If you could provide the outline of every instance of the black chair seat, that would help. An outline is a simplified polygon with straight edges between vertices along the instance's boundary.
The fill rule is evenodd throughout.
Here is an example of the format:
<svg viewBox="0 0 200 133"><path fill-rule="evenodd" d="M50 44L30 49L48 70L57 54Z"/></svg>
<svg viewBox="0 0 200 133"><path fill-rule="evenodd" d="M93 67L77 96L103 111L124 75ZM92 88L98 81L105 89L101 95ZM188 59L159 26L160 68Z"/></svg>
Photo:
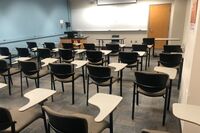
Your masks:
<svg viewBox="0 0 200 133"><path fill-rule="evenodd" d="M15 131L18 132L19 132L29 125L34 121L38 119L39 118L43 118L43 115L41 109L37 108L34 108L27 110L23 112L19 112L18 109L16 109L10 110L10 111L13 121L16 121L15 127ZM3 131L0 132L2 133L11 133L11 128L9 128Z"/></svg>
<svg viewBox="0 0 200 133"><path fill-rule="evenodd" d="M71 76L67 78L62 78L62 79L55 76L54 79L56 81L64 82L65 83L72 82L73 81L72 76ZM75 73L74 76L74 80L78 79L81 75L82 74L79 74Z"/></svg>
<svg viewBox="0 0 200 133"><path fill-rule="evenodd" d="M13 75L19 73L21 71L17 68L10 68L10 75ZM0 75L4 76L8 76L8 71L5 72Z"/></svg>
<svg viewBox="0 0 200 133"><path fill-rule="evenodd" d="M44 69L40 70L39 75L39 77L37 77L37 73L36 73L32 75L25 75L25 77L27 77L31 79L35 79L43 77L49 74L49 71L45 69L43 70Z"/></svg>

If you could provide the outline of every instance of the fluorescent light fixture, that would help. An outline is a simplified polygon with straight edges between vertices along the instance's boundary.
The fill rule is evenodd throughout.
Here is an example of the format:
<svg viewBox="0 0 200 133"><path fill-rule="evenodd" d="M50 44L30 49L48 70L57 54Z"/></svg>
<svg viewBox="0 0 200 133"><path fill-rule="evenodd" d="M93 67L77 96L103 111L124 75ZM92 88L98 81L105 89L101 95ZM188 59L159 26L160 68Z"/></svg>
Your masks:
<svg viewBox="0 0 200 133"><path fill-rule="evenodd" d="M118 4L122 4L135 3L138 1L136 0L97 0L97 4L100 5L107 5Z"/></svg>

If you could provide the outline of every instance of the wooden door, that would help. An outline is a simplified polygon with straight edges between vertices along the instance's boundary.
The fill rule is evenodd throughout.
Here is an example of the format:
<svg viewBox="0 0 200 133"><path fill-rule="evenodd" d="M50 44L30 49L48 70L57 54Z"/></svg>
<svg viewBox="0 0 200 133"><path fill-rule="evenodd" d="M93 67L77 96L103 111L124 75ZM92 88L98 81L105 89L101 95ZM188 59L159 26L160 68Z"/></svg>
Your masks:
<svg viewBox="0 0 200 133"><path fill-rule="evenodd" d="M169 33L170 18L171 10L171 5L170 3L168 4L162 4L154 5L150 5L149 16L148 33L148 37L161 38L167 38ZM163 48L163 46L165 43L165 41L156 41L155 44L155 48L159 49Z"/></svg>

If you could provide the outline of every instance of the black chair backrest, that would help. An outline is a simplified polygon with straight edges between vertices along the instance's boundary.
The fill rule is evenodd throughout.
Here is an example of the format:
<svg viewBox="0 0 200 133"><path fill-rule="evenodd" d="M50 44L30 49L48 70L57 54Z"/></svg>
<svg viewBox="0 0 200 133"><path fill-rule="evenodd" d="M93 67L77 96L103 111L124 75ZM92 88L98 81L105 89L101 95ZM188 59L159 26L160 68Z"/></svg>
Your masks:
<svg viewBox="0 0 200 133"><path fill-rule="evenodd" d="M62 79L67 78L73 75L74 73L74 65L65 63L52 63L50 64L49 64L51 69L51 73L58 78Z"/></svg>
<svg viewBox="0 0 200 133"><path fill-rule="evenodd" d="M74 58L74 54L72 50L68 49L59 49L59 54L60 58L65 60L69 60Z"/></svg>
<svg viewBox="0 0 200 133"><path fill-rule="evenodd" d="M26 75L32 75L37 73L38 72L37 65L35 62L31 61L20 61L21 71Z"/></svg>
<svg viewBox="0 0 200 133"><path fill-rule="evenodd" d="M137 82L138 87L139 87L143 90L147 92L158 92L166 88L166 86L169 76L166 74L161 73L149 72L135 72L136 84Z"/></svg>
<svg viewBox="0 0 200 133"><path fill-rule="evenodd" d="M147 45L135 44L133 44L132 47L132 51L145 51L146 53L147 49Z"/></svg>
<svg viewBox="0 0 200 133"><path fill-rule="evenodd" d="M35 42L26 42L29 49L31 50L33 48L37 47L37 43Z"/></svg>
<svg viewBox="0 0 200 133"><path fill-rule="evenodd" d="M175 54L165 53L161 53L160 56L160 62L163 66L170 67L175 67L180 65L182 61L182 54Z"/></svg>
<svg viewBox="0 0 200 133"><path fill-rule="evenodd" d="M72 116L68 115L64 115L60 113L54 111L48 107L47 106L43 106L43 109L47 115L49 119L49 123L53 130L59 133L88 133L88 124L86 119L76 117L75 115Z"/></svg>
<svg viewBox="0 0 200 133"><path fill-rule="evenodd" d="M91 43L84 43L83 46L84 44L84 49L89 50L97 50L95 48L95 44Z"/></svg>
<svg viewBox="0 0 200 133"><path fill-rule="evenodd" d="M6 61L4 60L0 60L0 74L6 72L8 69L8 65Z"/></svg>
<svg viewBox="0 0 200 133"><path fill-rule="evenodd" d="M100 83L105 82L109 80L111 76L111 69L108 67L104 66L90 65L88 63L87 67L89 75L95 82Z"/></svg>
<svg viewBox="0 0 200 133"><path fill-rule="evenodd" d="M101 51L91 50L87 50L86 53L87 59L91 62L95 62L93 63L98 62L102 60L102 55L103 55Z"/></svg>
<svg viewBox="0 0 200 133"><path fill-rule="evenodd" d="M18 52L18 56L21 57L29 57L30 55L28 48L16 48L17 52Z"/></svg>
<svg viewBox="0 0 200 133"><path fill-rule="evenodd" d="M155 43L155 38L143 38L143 44L146 45L154 45Z"/></svg>
<svg viewBox="0 0 200 133"><path fill-rule="evenodd" d="M38 55L37 53L38 58L43 58L41 59L48 58L52 57L51 52L48 48L38 48L37 51Z"/></svg>
<svg viewBox="0 0 200 133"><path fill-rule="evenodd" d="M8 48L6 47L0 47L0 55L5 56L10 56L11 54Z"/></svg>
<svg viewBox="0 0 200 133"><path fill-rule="evenodd" d="M51 42L44 42L45 49L46 48L47 48L51 50L55 48L55 43Z"/></svg>
<svg viewBox="0 0 200 133"><path fill-rule="evenodd" d="M138 53L132 52L119 52L119 59L122 63L133 64L137 62L138 58Z"/></svg>
<svg viewBox="0 0 200 133"><path fill-rule="evenodd" d="M13 123L12 117L9 110L2 107L0 107L0 132L10 127Z"/></svg>
<svg viewBox="0 0 200 133"><path fill-rule="evenodd" d="M116 39L112 39L111 42L114 43L119 43L119 40L116 38L119 38L119 35L111 35L113 36L111 37Z"/></svg>
<svg viewBox="0 0 200 133"><path fill-rule="evenodd" d="M106 48L107 50L111 50L112 52L110 53L116 53L120 51L120 49L119 44L106 44Z"/></svg>
<svg viewBox="0 0 200 133"><path fill-rule="evenodd" d="M69 49L73 50L74 49L73 44L74 43L62 43L63 48L65 49Z"/></svg>
<svg viewBox="0 0 200 133"><path fill-rule="evenodd" d="M165 53L176 52L182 52L182 50L181 45L164 45L164 51Z"/></svg>

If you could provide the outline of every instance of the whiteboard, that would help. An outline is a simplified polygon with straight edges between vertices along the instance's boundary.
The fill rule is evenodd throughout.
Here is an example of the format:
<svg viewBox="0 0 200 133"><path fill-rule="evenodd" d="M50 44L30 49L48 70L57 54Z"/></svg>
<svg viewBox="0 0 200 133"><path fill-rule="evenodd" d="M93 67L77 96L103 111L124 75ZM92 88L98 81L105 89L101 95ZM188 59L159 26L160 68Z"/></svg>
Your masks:
<svg viewBox="0 0 200 133"><path fill-rule="evenodd" d="M132 31L145 30L146 32L148 25L149 5L150 4L143 2L138 2L135 4L121 4L113 5L99 6L95 3L97 2L92 3L87 0L77 0L75 1L71 0L71 20L72 30L81 31Z"/></svg>

